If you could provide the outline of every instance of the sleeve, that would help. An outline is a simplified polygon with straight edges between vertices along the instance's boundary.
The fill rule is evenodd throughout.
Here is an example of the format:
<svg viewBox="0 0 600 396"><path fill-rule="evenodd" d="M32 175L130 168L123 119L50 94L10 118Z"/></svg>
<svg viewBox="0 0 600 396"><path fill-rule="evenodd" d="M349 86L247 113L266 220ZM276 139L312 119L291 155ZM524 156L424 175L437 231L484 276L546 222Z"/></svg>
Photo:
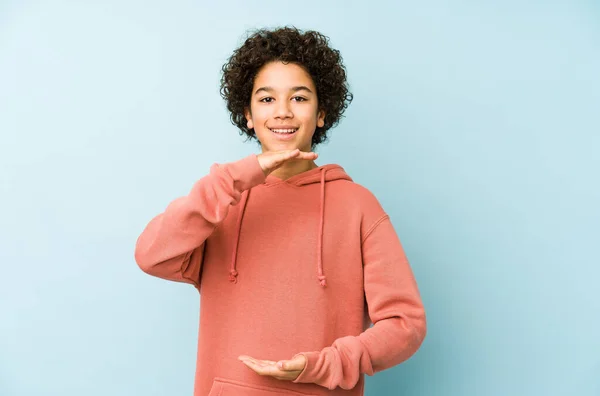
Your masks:
<svg viewBox="0 0 600 396"><path fill-rule="evenodd" d="M198 180L193 186L189 194L176 199L169 204L163 213L158 214L150 221L137 239L134 256L139 267L146 273L164 279L192 284L200 291L200 276L205 242L215 229L226 217L231 206L235 205L240 201L242 192L265 181L265 176L255 153L240 160L222 165L213 164L208 175Z"/></svg>
<svg viewBox="0 0 600 396"><path fill-rule="evenodd" d="M426 316L414 275L408 261L400 241L387 215L382 215L363 238L362 253L364 276L364 286L370 319L374 325L359 335L341 337L334 341L333 345L318 351L298 353L306 357L307 363L303 371L293 382L300 383L315 383L332 390L339 386L344 389L352 389L357 383L361 374L371 375L399 364L411 357L419 348L426 336Z"/></svg>

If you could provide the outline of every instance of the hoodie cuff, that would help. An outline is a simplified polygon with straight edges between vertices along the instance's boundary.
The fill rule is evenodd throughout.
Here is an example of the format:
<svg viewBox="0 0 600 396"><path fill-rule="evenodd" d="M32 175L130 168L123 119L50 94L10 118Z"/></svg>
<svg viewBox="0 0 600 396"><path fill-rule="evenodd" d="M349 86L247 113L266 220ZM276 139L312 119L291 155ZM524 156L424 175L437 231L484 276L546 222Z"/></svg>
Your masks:
<svg viewBox="0 0 600 396"><path fill-rule="evenodd" d="M238 188L242 191L247 190L266 181L266 177L257 159L257 155L254 153L238 161L228 163L223 166L236 183Z"/></svg>
<svg viewBox="0 0 600 396"><path fill-rule="evenodd" d="M306 359L306 366L296 379L291 382L295 383L318 383L318 378L327 373L320 373L315 371L316 364L320 355L320 352L303 352L295 355L291 360L300 355L304 355Z"/></svg>

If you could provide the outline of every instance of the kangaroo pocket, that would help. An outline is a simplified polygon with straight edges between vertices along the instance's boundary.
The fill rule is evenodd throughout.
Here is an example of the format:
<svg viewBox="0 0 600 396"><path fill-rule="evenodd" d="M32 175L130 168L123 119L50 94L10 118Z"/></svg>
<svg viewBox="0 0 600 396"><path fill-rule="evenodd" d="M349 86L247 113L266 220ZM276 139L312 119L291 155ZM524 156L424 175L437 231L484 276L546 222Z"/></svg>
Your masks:
<svg viewBox="0 0 600 396"><path fill-rule="evenodd" d="M214 378L212 386L208 396L274 396L278 395L301 396L318 396L314 394L310 394L284 389L273 387L267 387L259 385L248 384L233 380L216 377Z"/></svg>

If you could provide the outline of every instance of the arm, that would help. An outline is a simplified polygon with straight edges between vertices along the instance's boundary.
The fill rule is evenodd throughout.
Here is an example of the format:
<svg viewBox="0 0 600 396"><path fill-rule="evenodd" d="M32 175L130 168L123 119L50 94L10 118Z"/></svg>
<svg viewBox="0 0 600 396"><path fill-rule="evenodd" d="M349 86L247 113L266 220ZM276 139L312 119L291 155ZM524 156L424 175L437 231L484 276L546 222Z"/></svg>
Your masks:
<svg viewBox="0 0 600 396"><path fill-rule="evenodd" d="M347 336L339 338L330 346L318 351L298 353L306 357L307 363L302 373L292 382L299 383L315 383L332 390L339 386L344 389L352 389L358 381L361 373L371 375L405 361L415 353L421 345L426 334L426 321L425 312L414 276L397 235L387 215L383 215L371 228L363 238L362 247L365 292L367 300L369 315L374 326L357 336Z"/></svg>
<svg viewBox="0 0 600 396"><path fill-rule="evenodd" d="M236 205L240 200L242 192L265 181L265 175L254 153L238 161L222 165L214 164L210 169L210 173L196 182L188 195L176 199L169 204L164 212L158 215L151 220L138 238L135 247L135 259L140 268L146 273L164 279L193 284L199 291L200 285L200 274L205 242L215 229L226 217L231 206Z"/></svg>

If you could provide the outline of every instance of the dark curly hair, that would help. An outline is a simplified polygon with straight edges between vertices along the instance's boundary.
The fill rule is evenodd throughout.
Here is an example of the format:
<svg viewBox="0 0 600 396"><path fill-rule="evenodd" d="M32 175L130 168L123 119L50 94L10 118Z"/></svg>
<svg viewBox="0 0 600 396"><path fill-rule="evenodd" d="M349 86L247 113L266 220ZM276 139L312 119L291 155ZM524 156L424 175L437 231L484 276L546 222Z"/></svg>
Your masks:
<svg viewBox="0 0 600 396"><path fill-rule="evenodd" d="M232 124L240 128L240 135L247 135L247 140L254 139L258 140L254 130L247 127L244 110L250 106L253 85L256 75L265 64L274 61L297 64L305 69L313 80L317 91L318 109L325 111L324 127L317 127L312 138L312 147L327 141L327 131L338 124L345 110L353 99L353 94L349 92L346 77L346 71L339 51L328 46L329 38L316 31L308 31L301 33L297 28L285 26L274 30L260 29L249 35L241 47L237 48L223 66L220 93L227 103Z"/></svg>

